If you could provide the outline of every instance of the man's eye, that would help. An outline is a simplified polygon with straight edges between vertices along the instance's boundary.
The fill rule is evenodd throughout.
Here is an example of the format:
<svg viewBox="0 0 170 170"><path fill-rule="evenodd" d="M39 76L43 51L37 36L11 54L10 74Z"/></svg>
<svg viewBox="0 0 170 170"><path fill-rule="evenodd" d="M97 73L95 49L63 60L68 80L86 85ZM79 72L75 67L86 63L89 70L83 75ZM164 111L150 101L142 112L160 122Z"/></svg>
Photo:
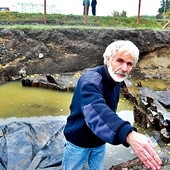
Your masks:
<svg viewBox="0 0 170 170"><path fill-rule="evenodd" d="M125 61L121 59L116 60L120 63L123 63Z"/></svg>
<svg viewBox="0 0 170 170"><path fill-rule="evenodd" d="M128 66L132 66L133 64L130 62L127 63Z"/></svg>

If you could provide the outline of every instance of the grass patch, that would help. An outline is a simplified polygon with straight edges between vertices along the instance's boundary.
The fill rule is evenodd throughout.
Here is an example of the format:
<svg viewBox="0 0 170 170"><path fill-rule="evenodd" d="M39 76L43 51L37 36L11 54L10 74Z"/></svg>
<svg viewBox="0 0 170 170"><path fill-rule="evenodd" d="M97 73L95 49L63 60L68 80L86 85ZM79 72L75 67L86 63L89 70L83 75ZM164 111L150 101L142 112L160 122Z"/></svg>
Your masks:
<svg viewBox="0 0 170 170"><path fill-rule="evenodd" d="M137 21L137 16L135 17L128 17L100 16L87 16L87 22L88 23L84 24L84 16L80 15L73 15L51 14L47 14L46 16L47 22L45 25L44 20L44 14L40 13L23 13L10 12L6 13L1 13L0 17L0 21L1 23L0 28L24 29L26 28L31 29L47 29L62 28L60 27L67 28L108 28L112 29L117 28L129 28L150 29L161 29L166 22L166 21L161 20L151 19L141 17L140 19L140 23L138 26Z"/></svg>

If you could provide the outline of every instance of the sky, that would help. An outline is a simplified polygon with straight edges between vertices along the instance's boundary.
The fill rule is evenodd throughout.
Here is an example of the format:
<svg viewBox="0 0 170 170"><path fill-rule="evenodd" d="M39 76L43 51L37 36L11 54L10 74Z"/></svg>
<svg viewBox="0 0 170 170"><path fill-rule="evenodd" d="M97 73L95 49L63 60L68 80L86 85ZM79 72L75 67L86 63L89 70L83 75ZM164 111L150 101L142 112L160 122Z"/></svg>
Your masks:
<svg viewBox="0 0 170 170"><path fill-rule="evenodd" d="M121 13L123 10L127 12L127 16L131 16L138 15L138 8L139 0L97 0L96 13L96 15L101 16L110 16L115 11L117 11ZM46 0L46 3L49 4L55 4L57 9L57 13L70 14L80 15L83 14L83 6L82 4L83 0ZM156 15L158 14L158 10L160 6L160 1L162 0L141 0L141 9L140 14L143 15ZM24 3L35 3L39 4L40 3L44 3L44 0L0 0L0 6L9 6L11 9L14 8L14 7L17 2ZM91 9L90 7L89 14L89 15L93 15L91 13Z"/></svg>

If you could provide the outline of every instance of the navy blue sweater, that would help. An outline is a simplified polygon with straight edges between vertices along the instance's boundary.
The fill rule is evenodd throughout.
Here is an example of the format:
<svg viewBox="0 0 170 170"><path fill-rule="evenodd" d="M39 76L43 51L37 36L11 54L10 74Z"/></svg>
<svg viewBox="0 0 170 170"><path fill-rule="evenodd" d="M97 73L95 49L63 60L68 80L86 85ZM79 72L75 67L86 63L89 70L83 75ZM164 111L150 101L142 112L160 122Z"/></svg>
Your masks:
<svg viewBox="0 0 170 170"><path fill-rule="evenodd" d="M85 74L81 76L77 84L72 100L70 107L71 112L67 119L67 122L64 130L64 134L67 140L78 146L83 147L96 147L104 144L107 142L114 145L121 144L126 146L130 146L126 142L126 138L128 134L133 128L128 121L125 121L118 117L116 113L120 93L121 83L117 83L113 81L109 74L106 66L100 66L86 72Z"/></svg>

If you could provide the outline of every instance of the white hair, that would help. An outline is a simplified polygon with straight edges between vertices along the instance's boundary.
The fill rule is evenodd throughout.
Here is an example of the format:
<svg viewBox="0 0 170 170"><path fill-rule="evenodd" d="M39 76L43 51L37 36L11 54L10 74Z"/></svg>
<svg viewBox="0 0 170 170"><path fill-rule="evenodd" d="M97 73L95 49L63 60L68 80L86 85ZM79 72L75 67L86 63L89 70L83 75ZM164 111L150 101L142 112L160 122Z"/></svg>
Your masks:
<svg viewBox="0 0 170 170"><path fill-rule="evenodd" d="M118 40L113 42L107 46L103 55L104 59L104 64L106 64L107 58L114 57L117 51L120 52L125 52L127 54L131 54L134 58L134 65L136 64L139 58L139 50L137 46L135 44L128 40Z"/></svg>

